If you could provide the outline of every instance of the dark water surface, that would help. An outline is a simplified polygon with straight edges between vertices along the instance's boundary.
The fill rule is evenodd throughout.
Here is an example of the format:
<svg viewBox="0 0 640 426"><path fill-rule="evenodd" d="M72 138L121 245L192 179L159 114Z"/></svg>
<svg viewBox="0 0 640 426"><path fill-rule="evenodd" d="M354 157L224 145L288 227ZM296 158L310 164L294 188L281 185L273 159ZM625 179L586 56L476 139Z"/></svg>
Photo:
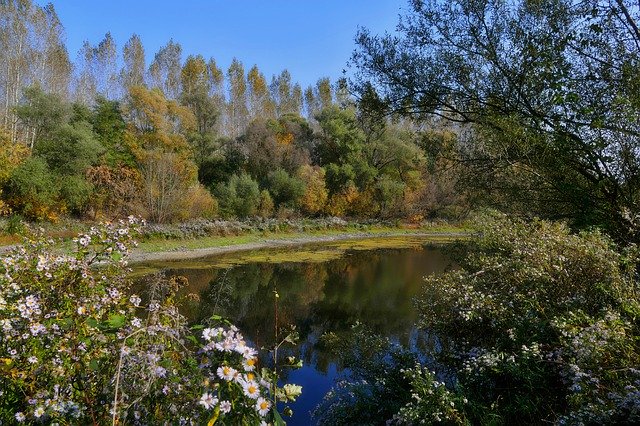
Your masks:
<svg viewBox="0 0 640 426"><path fill-rule="evenodd" d="M292 406L295 415L287 420L288 425L306 425L313 424L310 412L343 373L334 354L320 340L326 332L347 333L355 323L362 323L378 333L417 349L429 344L428 339L415 329L416 314L411 300L419 292L424 275L442 272L452 265L441 248L431 245L427 239L403 238L371 240L364 244L356 242L263 251L231 256L219 256L205 259L149 265L173 275L184 275L190 283L184 292L199 294L200 302L191 302L183 306L183 313L192 321L200 323L215 314L221 315L236 324L248 340L260 347L271 347L275 341L275 289L278 294L278 326L295 325L300 336L298 347L285 349L283 355L295 355L304 361L302 369L283 371L283 380L303 386L303 394Z"/></svg>

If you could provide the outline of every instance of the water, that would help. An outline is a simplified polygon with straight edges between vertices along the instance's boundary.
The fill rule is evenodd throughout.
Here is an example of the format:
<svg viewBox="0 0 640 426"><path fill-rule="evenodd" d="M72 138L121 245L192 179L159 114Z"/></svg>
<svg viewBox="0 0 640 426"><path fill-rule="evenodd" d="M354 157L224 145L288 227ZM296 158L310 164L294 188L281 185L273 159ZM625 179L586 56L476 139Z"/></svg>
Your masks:
<svg viewBox="0 0 640 426"><path fill-rule="evenodd" d="M304 386L302 395L292 406L294 416L286 420L289 425L313 425L310 413L343 372L334 354L322 344L321 336L326 332L347 333L355 323L363 323L378 333L416 349L429 344L428 339L413 327L417 318L411 299L418 294L425 275L441 272L450 266L450 261L439 247L427 246L427 240L405 239L369 241L364 246L355 242L248 253L214 258L154 265L172 274L185 276L190 283L184 292L197 294L201 300L183 305L183 312L192 322L199 323L216 313L230 319L253 344L262 347L271 347L275 340L275 290L279 294L277 310L279 327L295 325L300 337L298 345L285 351L302 359L305 365L300 369L283 371L284 381ZM381 246L394 247L372 249Z"/></svg>

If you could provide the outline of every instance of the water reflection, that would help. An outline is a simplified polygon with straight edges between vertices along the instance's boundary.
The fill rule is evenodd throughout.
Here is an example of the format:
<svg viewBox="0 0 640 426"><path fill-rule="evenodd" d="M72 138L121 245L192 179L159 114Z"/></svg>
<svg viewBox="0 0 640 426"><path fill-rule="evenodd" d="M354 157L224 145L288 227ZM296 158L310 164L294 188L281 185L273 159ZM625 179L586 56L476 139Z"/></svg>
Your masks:
<svg viewBox="0 0 640 426"><path fill-rule="evenodd" d="M296 414L289 424L310 424L309 411L317 404L339 373L339 367L330 351L323 347L320 338L325 332L348 333L352 325L359 322L378 332L408 346L423 350L432 343L427 334L418 333L413 326L417 317L411 300L418 292L425 275L444 271L451 264L440 248L420 246L414 248L359 251L346 251L341 258L315 263L251 263L224 269L201 263L201 268L180 268L178 263L167 269L167 273L185 276L190 284L183 292L199 294L199 303L191 302L184 306L183 312L192 322L199 323L218 313L234 322L255 345L269 348L275 341L275 289L278 293L278 326L295 325L300 335L300 344L289 352L305 361L303 369L290 372L286 380L304 386L303 397L292 407Z"/></svg>

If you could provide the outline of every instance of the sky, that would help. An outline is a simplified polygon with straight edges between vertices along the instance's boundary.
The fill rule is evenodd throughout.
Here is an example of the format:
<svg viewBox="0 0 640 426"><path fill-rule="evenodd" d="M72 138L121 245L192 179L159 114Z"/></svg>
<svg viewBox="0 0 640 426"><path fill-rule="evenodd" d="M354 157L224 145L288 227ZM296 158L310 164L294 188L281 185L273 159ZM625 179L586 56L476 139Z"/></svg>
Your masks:
<svg viewBox="0 0 640 426"><path fill-rule="evenodd" d="M328 76L334 81L340 78L355 47L354 38L359 27L367 28L374 33L394 32L399 14L408 7L405 0L184 0L180 1L148 0L51 0L65 28L67 45L71 57L74 61L83 42L87 40L94 46L110 31L120 49L134 32L140 36L145 48L148 65L158 49L172 39L183 46L183 58L191 54L202 54L207 60L211 57L226 71L234 56L243 62L246 71L256 63L268 80L287 67L293 79L305 87L314 83L321 77ZM44 0L36 3L44 4L49 2Z"/></svg>

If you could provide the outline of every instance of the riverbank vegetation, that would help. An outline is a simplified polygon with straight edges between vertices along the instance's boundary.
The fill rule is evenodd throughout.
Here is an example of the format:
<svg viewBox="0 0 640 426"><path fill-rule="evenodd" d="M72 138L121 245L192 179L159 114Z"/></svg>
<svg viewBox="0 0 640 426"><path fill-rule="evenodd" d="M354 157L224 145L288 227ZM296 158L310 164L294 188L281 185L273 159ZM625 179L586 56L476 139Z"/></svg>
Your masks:
<svg viewBox="0 0 640 426"><path fill-rule="evenodd" d="M59 255L52 252L53 240L37 238L3 256L0 280L0 322L2 326L0 392L0 418L3 423L124 424L168 423L173 424L256 424L267 421L283 424L274 404L295 400L301 389L292 385L277 386L276 370L259 369L258 351L247 343L238 329L215 318L194 327L178 311L176 295L181 285L180 278L159 279L143 298L133 293L126 261L140 223L132 218L126 223L95 228L75 239L75 251L70 255Z"/></svg>

